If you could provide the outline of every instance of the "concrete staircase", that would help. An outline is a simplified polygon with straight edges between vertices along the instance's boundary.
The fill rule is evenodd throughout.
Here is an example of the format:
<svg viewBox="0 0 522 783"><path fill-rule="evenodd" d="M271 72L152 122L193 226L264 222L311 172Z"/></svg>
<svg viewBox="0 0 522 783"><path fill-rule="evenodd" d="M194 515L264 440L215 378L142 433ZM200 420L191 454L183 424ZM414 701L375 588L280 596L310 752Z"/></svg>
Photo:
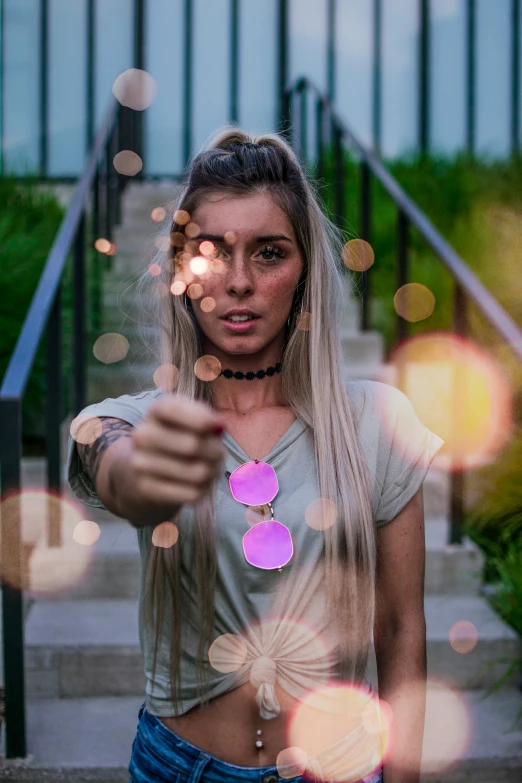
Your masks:
<svg viewBox="0 0 522 783"><path fill-rule="evenodd" d="M128 781L127 768L137 725L137 711L144 698L145 681L139 644L137 608L140 566L136 531L125 521L97 509L81 506L85 518L98 522L102 534L94 545L90 573L64 595L44 600L29 596L25 637L28 743L29 758L14 763L0 758L0 779L63 781ZM470 738L457 764L432 779L454 783L473 779L474 783L498 783L519 781L522 776L522 725L510 731L522 703L517 676L491 697L483 699L485 691L505 671L507 661L520 660L520 645L515 633L493 613L481 592L482 557L476 546L467 539L461 546L447 546L449 497L447 475L430 469L424 485L427 559L425 585L429 676L456 689L470 722ZM119 250L105 286L107 314L104 331L119 331L127 336L132 346L135 336L133 322L116 311L119 306L136 316L135 301L125 287L145 266L150 248L142 242L157 228L148 217L152 208L162 204L173 195L172 184L131 185L125 195L125 222L114 237ZM349 377L389 379L390 368L383 367L382 339L375 332L363 335L357 332L357 307L351 302L343 325L343 350ZM137 352L124 364L90 370L90 401L153 387L153 362ZM470 620L478 630L478 645L464 656L454 651L447 638L451 627L458 620ZM23 463L23 487L44 487L44 462L27 458ZM65 483L64 496L77 504ZM68 422L63 423L63 441L65 445Z"/></svg>

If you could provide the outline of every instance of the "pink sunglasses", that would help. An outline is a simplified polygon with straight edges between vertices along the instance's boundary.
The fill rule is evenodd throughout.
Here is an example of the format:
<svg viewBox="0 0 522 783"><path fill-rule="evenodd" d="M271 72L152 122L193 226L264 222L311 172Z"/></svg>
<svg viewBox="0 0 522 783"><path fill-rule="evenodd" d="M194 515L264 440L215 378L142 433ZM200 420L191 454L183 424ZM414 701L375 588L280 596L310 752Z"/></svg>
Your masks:
<svg viewBox="0 0 522 783"><path fill-rule="evenodd" d="M280 569L289 562L293 555L294 549L290 530L284 525L273 518L274 514L271 502L278 492L278 483L275 471L268 463L257 460L243 464L231 473L227 471L226 475L229 481L231 493L235 500L248 506L261 506L266 504L270 507L271 519L262 521L252 526L243 537L243 550L247 562L256 567L267 570Z"/></svg>

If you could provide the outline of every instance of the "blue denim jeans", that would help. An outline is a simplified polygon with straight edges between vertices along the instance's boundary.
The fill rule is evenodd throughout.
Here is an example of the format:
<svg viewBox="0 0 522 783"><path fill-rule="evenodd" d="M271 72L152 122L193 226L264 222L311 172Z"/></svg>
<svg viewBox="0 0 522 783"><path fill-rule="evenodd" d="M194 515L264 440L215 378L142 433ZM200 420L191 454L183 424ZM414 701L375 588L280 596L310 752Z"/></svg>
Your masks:
<svg viewBox="0 0 522 783"><path fill-rule="evenodd" d="M221 760L183 739L169 728L157 717L147 712L144 702L139 709L137 733L133 743L130 763L128 768L130 775L130 783L310 783L316 779L305 775L289 778L279 776L276 766L250 767L237 766ZM380 771L364 779L368 783L382 783L382 775Z"/></svg>

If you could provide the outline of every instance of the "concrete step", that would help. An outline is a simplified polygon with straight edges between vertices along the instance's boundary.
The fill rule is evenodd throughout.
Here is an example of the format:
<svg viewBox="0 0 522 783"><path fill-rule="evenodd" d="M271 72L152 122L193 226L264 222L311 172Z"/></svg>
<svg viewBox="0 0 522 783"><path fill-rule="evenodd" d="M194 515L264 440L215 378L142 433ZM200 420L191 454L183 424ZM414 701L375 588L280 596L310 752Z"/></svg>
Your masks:
<svg viewBox="0 0 522 783"><path fill-rule="evenodd" d="M29 610L25 628L27 693L29 698L78 698L87 696L136 695L143 692L144 678L138 631L138 599L100 600L65 600L36 600ZM430 676L457 688L489 688L504 673L509 663L520 660L520 643L515 633L493 613L486 600L480 597L427 596L425 602L427 629L428 670ZM448 635L453 624L460 620L469 620L478 630L478 643L472 652L465 655L455 652L449 643ZM519 678L518 672L504 687L514 687ZM376 680L374 663L369 670L372 681Z"/></svg>
<svg viewBox="0 0 522 783"><path fill-rule="evenodd" d="M384 356L384 342L381 334L373 331L366 331L350 330L344 329L341 333L341 341L344 363L348 370L352 364L381 364Z"/></svg>
<svg viewBox="0 0 522 783"><path fill-rule="evenodd" d="M137 732L139 706L146 700L144 692L133 696L27 700L27 717L28 755L25 760L6 760L4 748L0 748L0 778L25 783L40 781L76 783L128 783L132 744ZM520 706L521 693L514 689L500 692L485 699L481 691L465 692L459 697L469 724L469 739L458 759L449 769L436 776L423 776L421 780L433 783L519 783L522 769L522 726L510 731ZM437 727L443 725L437 700L431 698L428 690L426 725L436 727L426 731L424 759L439 758L449 766L452 759L447 757L438 737ZM448 715L449 720L455 725L455 716Z"/></svg>
<svg viewBox="0 0 522 783"><path fill-rule="evenodd" d="M126 521L94 508L79 504L83 518L97 522L102 530L99 539L92 545L93 555L89 571L81 581L70 588L65 595L59 595L49 600L61 600L65 597L72 600L103 599L133 599L138 593L141 562L135 529ZM483 554L468 538L460 547L447 545L447 524L445 520L426 519L426 556L425 591L427 595L480 595L482 587ZM66 498L78 503L67 487Z"/></svg>

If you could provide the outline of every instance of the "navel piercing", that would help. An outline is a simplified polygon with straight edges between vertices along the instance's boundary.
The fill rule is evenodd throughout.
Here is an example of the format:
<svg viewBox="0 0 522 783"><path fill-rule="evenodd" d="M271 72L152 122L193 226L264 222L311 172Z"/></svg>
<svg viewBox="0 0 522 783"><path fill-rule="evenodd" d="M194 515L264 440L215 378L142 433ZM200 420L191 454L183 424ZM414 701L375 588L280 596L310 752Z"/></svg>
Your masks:
<svg viewBox="0 0 522 783"><path fill-rule="evenodd" d="M255 743L256 750L257 749L262 749L264 746L264 742L260 738L262 734L262 730L258 729L256 733L258 737L258 738Z"/></svg>

